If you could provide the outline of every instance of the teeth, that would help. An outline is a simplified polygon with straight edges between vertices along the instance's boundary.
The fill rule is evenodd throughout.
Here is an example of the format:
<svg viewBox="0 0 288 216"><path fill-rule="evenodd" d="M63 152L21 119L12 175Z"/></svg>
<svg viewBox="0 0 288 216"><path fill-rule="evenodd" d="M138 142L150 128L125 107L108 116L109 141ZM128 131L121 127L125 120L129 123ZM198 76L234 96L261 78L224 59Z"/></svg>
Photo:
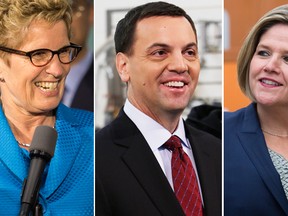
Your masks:
<svg viewBox="0 0 288 216"><path fill-rule="evenodd" d="M270 80L266 80L265 79L261 80L261 82L266 84L269 85L280 86L280 84L276 82Z"/></svg>
<svg viewBox="0 0 288 216"><path fill-rule="evenodd" d="M58 82L36 82L35 85L45 91L52 91L56 89L58 85Z"/></svg>
<svg viewBox="0 0 288 216"><path fill-rule="evenodd" d="M171 81L166 83L163 85L170 87L183 87L184 85L184 83L180 81Z"/></svg>

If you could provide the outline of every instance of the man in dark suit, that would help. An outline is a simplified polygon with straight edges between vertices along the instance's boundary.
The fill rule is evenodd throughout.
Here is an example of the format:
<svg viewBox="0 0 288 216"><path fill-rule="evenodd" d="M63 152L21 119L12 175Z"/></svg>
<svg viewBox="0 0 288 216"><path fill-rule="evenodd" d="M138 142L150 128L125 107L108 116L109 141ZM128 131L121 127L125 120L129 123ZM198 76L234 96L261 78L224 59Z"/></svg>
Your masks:
<svg viewBox="0 0 288 216"><path fill-rule="evenodd" d="M74 0L72 6L73 13L72 32L71 42L81 45L82 49L78 56L79 58L71 65L71 69L66 79L65 86L65 90L62 101L64 104L70 107L92 111L94 110L94 63L93 52L89 49L88 44L89 33L93 22L93 16L94 12L92 0Z"/></svg>
<svg viewBox="0 0 288 216"><path fill-rule="evenodd" d="M193 21L180 7L164 2L152 2L137 7L129 11L125 17L118 23L115 34L116 60L116 66L122 81L127 83L127 99L123 108L113 122L96 133L96 216L113 215L122 216L170 216L195 215L194 210L188 211L183 204L184 197L197 195L200 199L194 199L191 204L200 206L197 211L197 215L216 216L221 216L221 143L219 139L203 131L188 126L181 117L183 111L187 105L196 87L200 70L196 31ZM180 157L181 162L185 160L194 169L194 187L200 191L184 193L183 200L179 198L177 181L172 166L175 151L166 147L167 141L174 137L179 140L181 152L185 152Z"/></svg>

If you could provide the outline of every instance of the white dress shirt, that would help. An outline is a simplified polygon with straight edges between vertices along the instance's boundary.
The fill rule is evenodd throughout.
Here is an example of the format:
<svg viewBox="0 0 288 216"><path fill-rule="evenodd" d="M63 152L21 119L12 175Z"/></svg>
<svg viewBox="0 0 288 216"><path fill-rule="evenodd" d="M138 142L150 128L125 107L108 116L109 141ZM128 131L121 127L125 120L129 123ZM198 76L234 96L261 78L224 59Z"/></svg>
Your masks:
<svg viewBox="0 0 288 216"><path fill-rule="evenodd" d="M130 100L127 99L124 106L124 111L129 118L130 118L140 131L144 137L150 147L162 169L168 180L172 188L174 188L173 185L171 165L172 152L168 150L162 146L172 135L176 135L181 139L181 143L184 150L191 160L194 169L196 173L197 178L201 196L202 198L201 188L199 182L196 166L193 155L192 149L190 145L189 141L186 137L183 120L179 118L179 123L177 128L173 134L172 134L166 129L156 121L139 110L128 101Z"/></svg>

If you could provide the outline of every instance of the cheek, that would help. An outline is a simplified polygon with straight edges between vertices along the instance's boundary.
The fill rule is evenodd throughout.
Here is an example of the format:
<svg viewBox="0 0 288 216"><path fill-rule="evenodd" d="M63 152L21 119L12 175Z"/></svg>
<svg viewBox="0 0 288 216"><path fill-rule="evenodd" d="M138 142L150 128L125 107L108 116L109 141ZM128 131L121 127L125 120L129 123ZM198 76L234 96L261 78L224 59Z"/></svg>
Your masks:
<svg viewBox="0 0 288 216"><path fill-rule="evenodd" d="M70 64L66 64L65 66L64 64L64 70L63 68L65 76L67 76L69 74L71 67L71 65Z"/></svg>
<svg viewBox="0 0 288 216"><path fill-rule="evenodd" d="M29 91L29 93L34 86L34 80L41 74L43 70L41 68L31 67L22 65L17 66L17 64L13 64L16 66L12 66L8 73L7 74L7 82L9 82L9 85L11 89L14 89L14 91L18 91L20 94L24 94L25 91Z"/></svg>
<svg viewBox="0 0 288 216"><path fill-rule="evenodd" d="M152 64L149 66L146 64L133 64L137 67L129 68L129 79L133 82L138 84L139 85L146 85L151 82L151 80L155 79L155 76L157 76L157 71L159 71L159 65L158 68L152 67L151 68Z"/></svg>
<svg viewBox="0 0 288 216"><path fill-rule="evenodd" d="M251 76L251 78L260 73L265 65L267 63L262 60L257 59L256 57L252 57L249 68L249 79Z"/></svg>
<svg viewBox="0 0 288 216"><path fill-rule="evenodd" d="M195 62L195 63L189 65L189 72L192 79L197 80L198 80L198 79L200 72L200 64L199 62Z"/></svg>
<svg viewBox="0 0 288 216"><path fill-rule="evenodd" d="M258 61L260 60L254 57L251 60L248 73L248 83L249 87L253 94L254 94L255 90L257 87L258 80L258 76L261 72L263 68L264 64L263 63L265 62L261 61Z"/></svg>
<svg viewBox="0 0 288 216"><path fill-rule="evenodd" d="M18 79L16 80L22 81L26 80L26 81L35 79L42 71L43 69L35 67L36 66L27 66L27 64L22 65L15 63L11 68L9 72L9 76L13 79Z"/></svg>

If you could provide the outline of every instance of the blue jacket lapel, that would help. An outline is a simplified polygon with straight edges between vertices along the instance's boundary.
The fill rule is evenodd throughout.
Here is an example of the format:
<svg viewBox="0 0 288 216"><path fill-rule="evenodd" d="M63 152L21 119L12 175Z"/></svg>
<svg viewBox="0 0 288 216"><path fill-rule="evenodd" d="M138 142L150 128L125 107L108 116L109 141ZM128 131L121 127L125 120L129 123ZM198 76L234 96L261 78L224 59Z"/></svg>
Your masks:
<svg viewBox="0 0 288 216"><path fill-rule="evenodd" d="M71 120L75 118L71 116L70 110L62 105L60 105L58 109L56 114L57 118L56 123L56 131L62 131L58 135L55 152L53 157L49 165L46 180L42 187L41 192L43 196L47 197L51 195L59 186L64 180L68 174L76 158L80 148L81 140L80 135L77 129L78 123Z"/></svg>
<svg viewBox="0 0 288 216"><path fill-rule="evenodd" d="M268 189L274 197L279 203L282 207L288 216L288 210L287 199L284 192L279 175L274 166L271 160L261 128L256 111L255 104L251 104L247 109L245 113L244 119L241 130L239 133L239 138L242 145L251 161L254 165L263 181L266 185Z"/></svg>
<svg viewBox="0 0 288 216"><path fill-rule="evenodd" d="M79 130L79 123L72 120L75 119L71 112L67 107L60 105L57 110L56 130L61 132L58 136L54 157L51 160L47 165L45 171L47 175L43 180L40 192L40 199L43 197L47 198L57 190L61 184L62 184L69 173L72 167L81 147L81 144L86 144L81 141ZM20 201L20 194L24 179L27 177L30 163L29 153L19 147L0 106L0 128L1 134L0 157L1 164L3 164L9 169L9 173L15 176L19 181L19 203Z"/></svg>
<svg viewBox="0 0 288 216"><path fill-rule="evenodd" d="M19 183L22 184L23 180L27 177L28 173L28 169L30 161L29 157L24 152L18 145L16 140L10 128L1 106L0 107L0 127L1 135L0 156L0 160L10 168L11 173L15 174L19 179Z"/></svg>

